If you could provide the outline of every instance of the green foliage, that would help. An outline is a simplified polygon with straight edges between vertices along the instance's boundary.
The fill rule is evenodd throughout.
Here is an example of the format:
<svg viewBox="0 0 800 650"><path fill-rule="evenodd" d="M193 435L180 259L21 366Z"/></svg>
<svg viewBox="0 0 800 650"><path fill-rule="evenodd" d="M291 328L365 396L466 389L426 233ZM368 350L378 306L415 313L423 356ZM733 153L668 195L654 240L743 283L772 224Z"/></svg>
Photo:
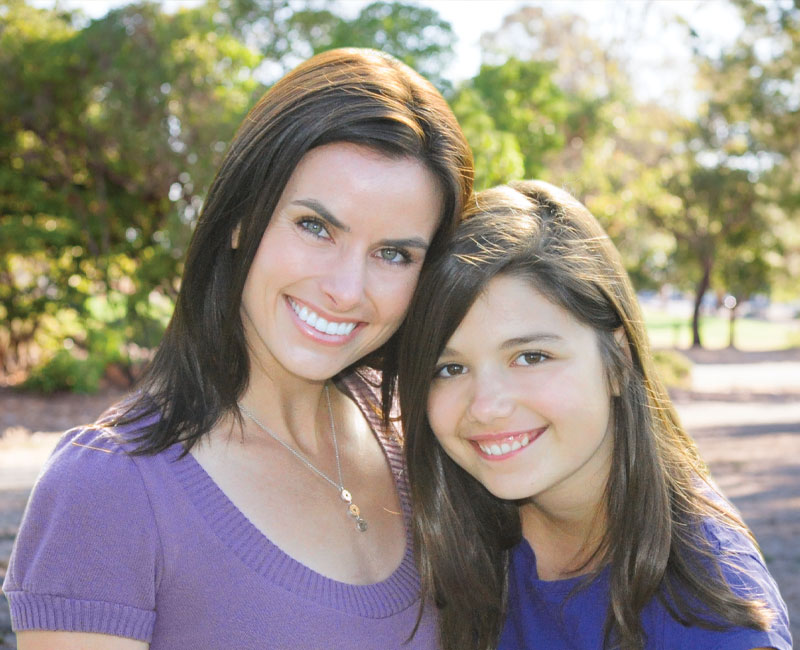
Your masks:
<svg viewBox="0 0 800 650"><path fill-rule="evenodd" d="M178 289L183 256L206 191L238 123L264 87L257 79L275 78L312 53L339 46L379 47L419 70L445 91L474 151L477 189L516 179L538 177L566 187L589 207L616 243L638 288L669 284L696 292L698 308L694 321L695 342L727 333L727 323L700 319L699 300L707 290L745 300L757 291L792 299L800 295L800 158L796 82L800 59L800 11L795 4L733 1L741 12L745 29L727 49L712 52L692 36L703 104L693 117L635 101L624 48L598 44L581 17L530 6L517 9L481 40L483 64L478 74L452 89L441 75L451 59L455 34L433 9L403 2L374 1L349 19L335 13L335 6L309 0L214 0L167 15L159 4L145 2L117 8L98 20L87 21L76 12L36 9L22 0L0 0L0 60L4 91L0 96L0 181L0 376L18 373L39 362L27 384L46 390L91 390L110 362L129 369L141 362L163 333ZM754 321L744 319L737 335L745 347Z"/></svg>
<svg viewBox="0 0 800 650"><path fill-rule="evenodd" d="M314 42L314 52L340 47L366 47L379 49L395 56L422 74L443 90L448 90L441 73L451 61L455 35L450 24L439 17L438 13L433 9L407 3L378 1L365 6L353 20L334 17L329 14L320 20L320 12L312 11L295 14L294 22L304 21L309 41Z"/></svg>
<svg viewBox="0 0 800 650"><path fill-rule="evenodd" d="M692 363L686 356L675 350L667 350L663 349L654 351L652 356L658 375L666 387L686 389L691 388L691 377Z"/></svg>
<svg viewBox="0 0 800 650"><path fill-rule="evenodd" d="M72 25L71 16L12 3L0 17L0 65L6 72L0 103L0 156L11 160L10 169L0 168L0 306L6 325L0 325L0 366L7 372L28 364L34 347L50 347L50 340L65 336L51 316L68 306L87 320L92 296L124 295L125 318L105 326L118 327L140 345L152 345L157 327L146 308L154 292L168 298L175 295L183 252L205 192L229 140L259 88L251 74L260 57L230 35L216 34L214 23L202 21L203 9L167 16L154 4L129 5L79 29Z"/></svg>
<svg viewBox="0 0 800 650"><path fill-rule="evenodd" d="M92 393L97 391L106 367L106 360L102 358L90 358L80 359L73 355L70 351L61 349L47 363L34 369L22 385L21 389L35 391L47 394L59 391L68 391L80 393Z"/></svg>
<svg viewBox="0 0 800 650"><path fill-rule="evenodd" d="M568 118L573 105L552 79L552 65L531 61L510 59L501 65L483 65L478 75L464 85L454 96L453 107L471 144L476 160L476 187L480 188L521 178L537 178L543 175L547 155L562 148L567 137Z"/></svg>

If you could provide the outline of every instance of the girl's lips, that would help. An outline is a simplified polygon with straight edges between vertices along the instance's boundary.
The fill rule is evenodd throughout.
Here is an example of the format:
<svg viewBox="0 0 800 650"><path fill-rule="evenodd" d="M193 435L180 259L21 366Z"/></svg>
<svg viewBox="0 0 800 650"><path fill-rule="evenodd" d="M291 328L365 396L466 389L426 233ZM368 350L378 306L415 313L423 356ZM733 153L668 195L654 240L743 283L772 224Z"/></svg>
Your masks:
<svg viewBox="0 0 800 650"><path fill-rule="evenodd" d="M292 319L302 332L319 343L326 345L341 345L353 339L358 331L366 324L362 321L326 319L312 309L305 303L286 295L285 299Z"/></svg>
<svg viewBox="0 0 800 650"><path fill-rule="evenodd" d="M536 429L508 434L496 434L477 437L469 440L480 456L490 460L503 460L512 457L527 447L544 433L547 427L543 427Z"/></svg>

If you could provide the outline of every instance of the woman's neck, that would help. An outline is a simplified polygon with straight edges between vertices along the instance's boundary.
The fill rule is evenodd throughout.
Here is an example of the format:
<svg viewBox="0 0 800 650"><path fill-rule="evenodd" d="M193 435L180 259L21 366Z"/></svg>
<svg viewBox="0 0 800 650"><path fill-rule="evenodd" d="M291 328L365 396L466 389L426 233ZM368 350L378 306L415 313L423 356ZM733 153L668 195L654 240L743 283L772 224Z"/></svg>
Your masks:
<svg viewBox="0 0 800 650"><path fill-rule="evenodd" d="M282 376L277 379L266 373L253 369L247 389L239 401L265 426L275 435L291 445L306 453L314 454L317 450L320 436L327 438L330 434L328 406L324 390L327 382L306 379L294 376ZM246 427L251 434L261 438L265 434L257 427ZM337 391L329 386L331 403L336 410Z"/></svg>

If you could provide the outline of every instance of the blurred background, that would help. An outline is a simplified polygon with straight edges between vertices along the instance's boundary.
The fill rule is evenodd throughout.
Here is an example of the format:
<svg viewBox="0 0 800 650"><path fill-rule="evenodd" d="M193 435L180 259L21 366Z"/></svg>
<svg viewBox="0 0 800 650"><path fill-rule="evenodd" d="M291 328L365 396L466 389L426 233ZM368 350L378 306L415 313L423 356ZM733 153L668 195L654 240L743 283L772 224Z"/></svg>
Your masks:
<svg viewBox="0 0 800 650"><path fill-rule="evenodd" d="M127 4L116 0L0 0L0 580L30 485L56 437L47 434L90 419L132 385L163 333L179 286L183 256L207 188L240 120L270 84L300 61L322 50L343 46L377 47L397 56L432 80L451 102L475 154L477 190L516 178L541 178L567 188L591 209L620 249L638 291L657 359L685 422L697 439L717 478L751 524L797 620L800 609L800 337L800 0L746 0L590 2L431 1L418 3L296 0L201 0Z"/></svg>
<svg viewBox="0 0 800 650"><path fill-rule="evenodd" d="M508 2L431 2L424 4L263 0L224 0L131 4L85 0L66 2L6 0L0 3L0 361L0 384L40 391L95 391L104 381L128 386L162 334L178 288L183 254L212 176L238 123L271 82L308 55L337 46L374 46L395 54L430 78L448 97L475 152L478 189L513 179L541 178L566 187L591 209L620 248L641 296L656 347L778 349L800 345L800 173L800 8L794 2L552 2L524 5Z"/></svg>

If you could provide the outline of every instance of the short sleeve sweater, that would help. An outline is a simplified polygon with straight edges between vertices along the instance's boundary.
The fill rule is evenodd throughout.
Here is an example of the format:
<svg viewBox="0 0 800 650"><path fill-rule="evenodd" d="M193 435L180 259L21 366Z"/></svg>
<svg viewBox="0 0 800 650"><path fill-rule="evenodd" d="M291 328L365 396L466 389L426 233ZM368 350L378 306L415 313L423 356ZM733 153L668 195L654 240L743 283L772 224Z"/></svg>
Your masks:
<svg viewBox="0 0 800 650"><path fill-rule="evenodd" d="M105 633L149 642L151 650L294 649L301 648L379 650L402 647L419 650L437 648L434 616L427 612L413 641L403 647L417 620L420 583L415 569L409 532L403 562L385 581L368 585L350 585L321 576L284 553L250 523L190 454L182 456L179 444L151 456L130 456L123 443L100 427L70 430L63 436L36 483L16 541L3 588L9 601L14 630L54 630ZM402 454L395 436L381 427L377 396L365 379L354 373L343 381L381 443L394 476L408 532L409 500L402 464Z"/></svg>
<svg viewBox="0 0 800 650"><path fill-rule="evenodd" d="M609 603L609 570L605 569L585 587L576 590L583 578L546 581L538 579L534 553L527 541L523 540L513 549L509 578L509 611L498 650L519 650L530 648L541 650L598 650L603 648L604 626ZM765 601L775 614L771 629L763 631L740 627L730 627L721 631L685 626L672 617L659 599L655 598L643 609L642 622L646 635L645 650L748 650L761 647L790 650L792 646L787 610L776 585L757 550L744 535L739 532L709 521L703 527L713 549L733 564L721 564L725 579L736 594Z"/></svg>

